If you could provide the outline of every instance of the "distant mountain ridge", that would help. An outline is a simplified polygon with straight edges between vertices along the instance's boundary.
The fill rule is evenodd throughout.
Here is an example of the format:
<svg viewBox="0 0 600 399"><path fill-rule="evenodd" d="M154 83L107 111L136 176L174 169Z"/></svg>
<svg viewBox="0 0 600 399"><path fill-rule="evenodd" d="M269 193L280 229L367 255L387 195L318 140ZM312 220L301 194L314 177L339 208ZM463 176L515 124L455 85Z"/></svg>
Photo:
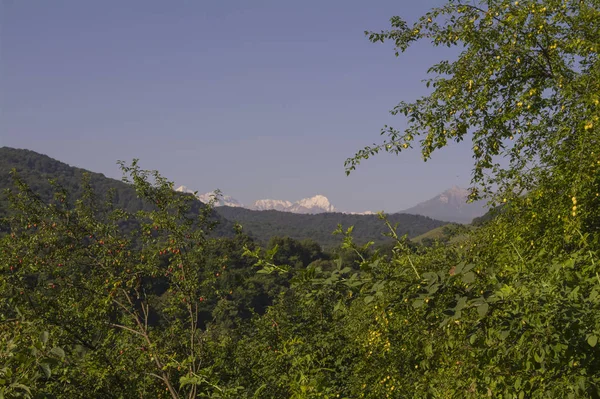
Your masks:
<svg viewBox="0 0 600 399"><path fill-rule="evenodd" d="M357 243L372 241L379 243L389 242L390 238L383 235L387 228L376 215L356 215L331 212L304 214L271 210L248 210L238 205L230 206L225 205L216 208L214 218L220 222L215 232L215 236L233 236L233 221L242 223L244 231L261 243L266 243L274 236L314 240L324 247L333 248L341 244L341 237L332 235L339 223L346 227L355 226L354 237ZM134 187L121 181L109 178L101 174L74 167L34 151L4 147L0 147L0 218L5 216L10 212L3 189L14 188L9 173L15 167L19 175L43 201L52 202L54 191L48 180L54 179L70 192L73 201L81 196L83 174L89 173L92 187L102 197L111 190L115 191L115 205L130 212L135 212L142 209L152 209L151 205L139 199ZM427 217L403 214L389 215L390 223L399 223L398 234L407 234L411 237L417 236L447 223ZM293 203L281 201L286 208L295 207L299 211L313 210L317 206L323 209L334 209L324 196L316 196ZM192 212L199 212L204 204L200 201L194 201ZM278 202L265 200L259 204L266 206L276 206ZM239 203L226 195L221 203ZM183 186L180 191L186 193L191 192Z"/></svg>
<svg viewBox="0 0 600 399"><path fill-rule="evenodd" d="M487 211L486 201L477 201L470 203L467 202L469 193L470 192L466 189L455 186L432 198L400 212L404 213L413 214L426 216L434 219L462 223L470 223L474 218L483 216Z"/></svg>
<svg viewBox="0 0 600 399"><path fill-rule="evenodd" d="M223 206L240 207L244 206L237 200L230 196L225 195L221 195L217 200L214 206ZM213 192L208 193L195 195L199 200L204 203L209 203L215 196ZM174 191L194 194L195 192L189 189L185 186L180 186Z"/></svg>
<svg viewBox="0 0 600 399"><path fill-rule="evenodd" d="M475 218L480 217L487 212L485 201L467 202L469 193L467 189L454 186L438 195L403 211L397 212L429 217L433 219L461 223L470 223ZM242 208L255 211L266 211L271 210L301 214L310 214L331 213L335 212L352 215L372 215L376 213L371 211L361 212L342 212L332 205L326 196L319 194L293 202L276 199L262 199L255 201L252 205L246 206L234 198L228 195L221 195L214 206L220 206ZM209 202L214 195L213 191L205 194L198 194L197 198L204 203ZM194 192L183 185L175 190L183 192L192 193Z"/></svg>
<svg viewBox="0 0 600 399"><path fill-rule="evenodd" d="M251 208L254 210L261 210L259 211L270 210L285 211L290 208L294 204L292 202L283 200L264 199L255 201Z"/></svg>
<svg viewBox="0 0 600 399"><path fill-rule="evenodd" d="M269 199L261 199L256 201L250 206L244 206L241 202L230 196L226 195L221 195L215 205L216 206L240 207L252 210L260 210L258 211L273 210L302 214L315 214L333 212L337 211L325 195L318 194L311 197L304 198L295 202L285 200ZM213 192L202 194L198 194L197 198L205 203L211 200L214 196ZM175 191L190 193L195 193L185 186L180 186Z"/></svg>

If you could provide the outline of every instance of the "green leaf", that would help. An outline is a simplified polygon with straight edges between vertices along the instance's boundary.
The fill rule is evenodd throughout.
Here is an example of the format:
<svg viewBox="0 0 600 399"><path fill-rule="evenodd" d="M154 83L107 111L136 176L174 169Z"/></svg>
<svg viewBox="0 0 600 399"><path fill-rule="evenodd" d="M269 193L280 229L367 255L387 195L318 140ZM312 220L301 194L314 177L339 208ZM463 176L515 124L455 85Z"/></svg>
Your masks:
<svg viewBox="0 0 600 399"><path fill-rule="evenodd" d="M484 317L487 313L489 309L489 304L484 302L485 303L483 303L477 307L477 311L480 317Z"/></svg>
<svg viewBox="0 0 600 399"><path fill-rule="evenodd" d="M61 358L62 360L65 356L65 353L63 349L59 347L55 347L51 349L50 353L55 355Z"/></svg>
<svg viewBox="0 0 600 399"><path fill-rule="evenodd" d="M424 305L424 301L421 299L416 299L412 304L413 308L418 309L416 308L420 308Z"/></svg>
<svg viewBox="0 0 600 399"><path fill-rule="evenodd" d="M476 265L472 263L465 265L464 266L461 271L461 273L465 274L474 268Z"/></svg>
<svg viewBox="0 0 600 399"><path fill-rule="evenodd" d="M473 272L469 272L462 276L462 281L467 284L473 283L475 280L475 275Z"/></svg>
<svg viewBox="0 0 600 399"><path fill-rule="evenodd" d="M592 334L593 335L588 336L587 341L587 342L591 347L595 347L598 341L598 337L597 336Z"/></svg>
<svg viewBox="0 0 600 399"><path fill-rule="evenodd" d="M374 298L374 296L366 296L364 299L365 304L369 304L369 303L373 302Z"/></svg>
<svg viewBox="0 0 600 399"><path fill-rule="evenodd" d="M459 311L463 309L466 306L467 302L467 297L460 297L458 300L456 305L454 309L457 311Z"/></svg>
<svg viewBox="0 0 600 399"><path fill-rule="evenodd" d="M40 335L40 339L43 344L45 345L47 342L49 337L49 333L47 331L43 331Z"/></svg>
<svg viewBox="0 0 600 399"><path fill-rule="evenodd" d="M46 377L46 378L50 378L51 374L51 370L49 364L45 363L40 363L39 365L42 370L44 373Z"/></svg>
<svg viewBox="0 0 600 399"><path fill-rule="evenodd" d="M459 263L461 264L456 265L454 269L454 273L456 274L460 274L465 266L465 264L463 263Z"/></svg>

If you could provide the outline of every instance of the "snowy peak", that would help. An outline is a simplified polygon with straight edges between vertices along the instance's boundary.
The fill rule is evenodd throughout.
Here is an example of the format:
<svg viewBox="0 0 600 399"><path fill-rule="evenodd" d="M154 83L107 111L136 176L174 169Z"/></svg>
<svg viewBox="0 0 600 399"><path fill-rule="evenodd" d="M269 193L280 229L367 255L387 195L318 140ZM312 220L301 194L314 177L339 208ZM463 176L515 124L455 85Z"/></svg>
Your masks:
<svg viewBox="0 0 600 399"><path fill-rule="evenodd" d="M285 200L269 199L263 199L255 201L251 206L247 207L231 196L225 195L221 195L215 205L216 206L243 207L248 209L261 211L266 210L273 210L296 213L307 214L313 214L329 212L336 212L335 208L324 195L318 194L317 195L299 200L295 202ZM212 200L214 196L213 192L202 194L196 194L197 198L202 202L207 203ZM182 185L177 188L176 192L195 193L187 187Z"/></svg>
<svg viewBox="0 0 600 399"><path fill-rule="evenodd" d="M232 197L227 195L221 195L218 199L214 206L221 206L240 207L244 207L239 201ZM206 203L210 202L215 196L214 192L207 192L209 193L195 195L201 202ZM183 185L179 187L174 191L189 193L194 194L194 191L187 188L187 187Z"/></svg>
<svg viewBox="0 0 600 399"><path fill-rule="evenodd" d="M438 201L444 204L450 204L459 208L468 205L467 200L470 192L466 189L455 186L445 191L436 197Z"/></svg>
<svg viewBox="0 0 600 399"><path fill-rule="evenodd" d="M217 202L215 202L214 206L221 206L240 207L244 207L239 201L232 197L227 195L222 195L218 197ZM207 203L212 200L215 196L214 192L211 192L203 194L197 196L200 201Z"/></svg>
<svg viewBox="0 0 600 399"><path fill-rule="evenodd" d="M376 215L377 213L378 212L369 211L366 211L362 212L343 212L343 213L351 215Z"/></svg>
<svg viewBox="0 0 600 399"><path fill-rule="evenodd" d="M316 195L312 197L302 199L293 203L286 200L279 200L265 199L256 201L250 209L259 210L274 210L294 213L307 214L313 214L329 212L334 212L335 208L324 195Z"/></svg>
<svg viewBox="0 0 600 399"><path fill-rule="evenodd" d="M302 199L294 203L288 210L289 212L298 213L315 213L334 212L335 208L324 195L315 195L315 196L307 198Z"/></svg>
<svg viewBox="0 0 600 399"><path fill-rule="evenodd" d="M181 186L180 186L174 191L180 192L189 193L193 194L194 192L195 191L191 190L187 187L183 185Z"/></svg>
<svg viewBox="0 0 600 399"><path fill-rule="evenodd" d="M285 211L293 205L290 201L281 200L265 199L261 199L263 200L258 200L254 202L250 209L257 210L272 210Z"/></svg>

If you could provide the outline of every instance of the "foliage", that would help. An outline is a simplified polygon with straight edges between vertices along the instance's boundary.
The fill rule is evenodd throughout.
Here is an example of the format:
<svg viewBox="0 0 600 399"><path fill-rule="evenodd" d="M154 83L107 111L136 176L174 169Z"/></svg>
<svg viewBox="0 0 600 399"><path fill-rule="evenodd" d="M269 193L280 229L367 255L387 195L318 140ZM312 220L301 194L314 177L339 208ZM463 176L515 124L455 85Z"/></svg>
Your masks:
<svg viewBox="0 0 600 399"><path fill-rule="evenodd" d="M417 40L427 40L435 47L456 47L460 53L455 61L444 60L432 66L428 72L436 75L425 82L433 89L431 93L413 102L402 102L393 109L392 114L405 116L409 124L403 132L387 126L380 133L388 137L382 144L367 147L345 162L349 174L360 161L383 151L397 154L413 146L417 137L423 136L419 143L424 160L429 159L433 152L453 141L458 142L470 137L473 143L472 152L475 162L473 172L473 199L488 193L497 185L505 198L508 193L516 195L534 187L554 169L576 180L582 168L597 162L600 99L599 30L600 11L597 0L528 0L522 1L484 0L473 3L456 0L450 0L444 6L431 10L411 26L399 17L391 18L392 30L366 33L372 42L393 41L398 56Z"/></svg>
<svg viewBox="0 0 600 399"><path fill-rule="evenodd" d="M39 331L33 323L25 320L16 309L14 313L16 317L1 319L0 330L0 386L0 398L23 398L48 397L40 381L44 379L49 380L56 369L60 369L59 365L65 361L65 351L59 347L52 347L48 331Z"/></svg>
<svg viewBox="0 0 600 399"><path fill-rule="evenodd" d="M211 382L210 370L204 367L201 354L203 335L201 328L202 314L208 304L227 300L226 285L220 282L224 277L234 278L227 270L227 257L215 258L219 251L209 250L216 242L207 235L214 225L210 218L210 206L205 207L194 219L189 214L194 197L177 194L170 183L156 173L141 170L135 161L130 167L121 165L140 197L150 206L133 214L114 206L110 199L104 204L95 196L88 179L83 182L83 195L71 205L65 190L57 185L55 200L47 204L15 175L19 191L8 193L14 208L14 215L10 220L10 234L2 237L3 248L2 271L7 303L19 308L25 317L44 325L70 355L78 358L77 367L64 366L59 383L71 382L74 389L82 387L97 397L128 397L151 393L155 397L174 397L204 395L220 389ZM122 228L122 222L135 218L140 227L131 232Z"/></svg>

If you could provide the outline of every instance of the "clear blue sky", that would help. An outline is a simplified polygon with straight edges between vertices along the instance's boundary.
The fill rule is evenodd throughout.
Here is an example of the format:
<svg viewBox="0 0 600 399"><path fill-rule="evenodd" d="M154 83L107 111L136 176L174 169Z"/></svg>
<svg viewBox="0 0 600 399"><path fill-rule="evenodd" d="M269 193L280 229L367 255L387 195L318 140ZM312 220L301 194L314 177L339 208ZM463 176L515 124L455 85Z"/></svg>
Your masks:
<svg viewBox="0 0 600 399"><path fill-rule="evenodd" d="M327 196L336 207L346 211L383 210L392 212L407 208L454 185L468 186L471 166L468 141L441 151L425 164L417 151L396 156L384 154L364 162L349 178L344 174L343 161L365 145L380 141L379 130L386 123L402 128L404 121L387 113L399 100L410 100L427 93L422 81L430 64L452 55L422 42L397 59L391 45L369 44L362 31L387 29L390 17L397 14L411 21L441 0L300 1L274 0L233 1L135 0L70 1L0 0L0 74L0 146L26 148L43 153L72 165L120 178L116 161L140 158L142 168L157 169L174 182L206 193L217 188L247 204L262 198L295 200L319 193Z"/></svg>

